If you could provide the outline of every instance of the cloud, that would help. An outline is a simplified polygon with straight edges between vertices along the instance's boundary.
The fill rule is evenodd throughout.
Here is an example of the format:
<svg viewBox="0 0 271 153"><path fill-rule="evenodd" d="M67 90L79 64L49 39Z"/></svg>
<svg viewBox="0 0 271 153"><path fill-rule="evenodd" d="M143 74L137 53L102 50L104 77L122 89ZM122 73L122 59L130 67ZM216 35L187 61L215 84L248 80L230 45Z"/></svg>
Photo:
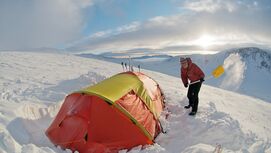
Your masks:
<svg viewBox="0 0 271 153"><path fill-rule="evenodd" d="M188 24L181 20L182 16L175 16L171 17L156 17L144 22L139 23L139 22L132 23L115 29L103 32L107 34L100 37L96 37L97 33L94 34L88 37L89 38L80 43L76 45L76 48L80 50L100 50L123 49L131 49L139 47L142 48L154 48L163 46L167 46L169 41L171 44L172 39L177 39L174 41L179 41L178 39L187 38L181 36L187 35L189 38L188 32L183 32L184 26ZM98 33L103 33L102 31Z"/></svg>
<svg viewBox="0 0 271 153"><path fill-rule="evenodd" d="M217 44L214 49L221 48L221 46L227 46L239 44L271 45L271 32L270 28L271 24L271 3L266 0L260 1L256 3L253 1L240 1L236 2L233 0L226 1L218 0L211 0L203 1L195 0L193 1L187 1L181 6L186 9L186 11L170 16L158 16L143 22L132 23L125 26L131 28L121 28L107 30L104 35L97 37L95 35L103 33L102 31L91 36L70 48L72 50L106 51L125 50L140 48L158 49L169 48L182 48L182 46L189 46L189 48L199 49L193 42L205 34L213 36ZM202 8L196 8L197 5L205 2ZM207 5L212 8L208 10ZM212 4L215 6L210 6Z"/></svg>
<svg viewBox="0 0 271 153"><path fill-rule="evenodd" d="M213 13L225 11L229 12L233 12L243 10L248 10L266 9L270 9L270 2L267 0L259 0L261 1L253 0L237 0L239 1L233 0L191 0L187 0L183 3L182 7L193 11L200 12L208 12Z"/></svg>
<svg viewBox="0 0 271 153"><path fill-rule="evenodd" d="M242 83L244 78L244 74L246 69L246 65L245 64L242 60L239 54L232 54L227 58L225 60L223 66L225 70L225 76L220 86L222 88L234 91L238 90Z"/></svg>
<svg viewBox="0 0 271 153"><path fill-rule="evenodd" d="M203 0L205 1L199 0L188 0L184 2L184 7L191 10L200 12L203 11L211 12L215 12L219 10L225 10L231 12L235 11L237 9L236 0Z"/></svg>
<svg viewBox="0 0 271 153"><path fill-rule="evenodd" d="M82 39L82 31L86 26L87 17L84 10L96 4L103 8L104 13L115 15L122 17L126 12L113 0L48 0L22 0L18 1L2 0L0 3L0 50L6 49L13 50L27 48L49 47L62 46L68 47L71 50L109 51L116 50L129 50L138 48L161 49L180 49L187 48L196 50L200 49L194 41L207 34L208 35L214 36L216 45L212 46L214 50L226 45L247 44L271 45L271 32L270 28L271 24L271 2L267 0L256 1L252 0L226 0L208 0L204 1L200 0L188 0L181 3L181 10L179 14L168 16L158 16L142 22L137 21L112 29L107 29L103 31L98 31ZM109 9L114 5L114 9Z"/></svg>
<svg viewBox="0 0 271 153"><path fill-rule="evenodd" d="M57 45L62 44L73 41L79 38L81 30L84 28L84 21L82 13L82 10L87 7L91 6L93 2L90 0L25 0L15 1L5 0L1 0L0 3L0 50L12 50L28 48L49 47L54 47Z"/></svg>

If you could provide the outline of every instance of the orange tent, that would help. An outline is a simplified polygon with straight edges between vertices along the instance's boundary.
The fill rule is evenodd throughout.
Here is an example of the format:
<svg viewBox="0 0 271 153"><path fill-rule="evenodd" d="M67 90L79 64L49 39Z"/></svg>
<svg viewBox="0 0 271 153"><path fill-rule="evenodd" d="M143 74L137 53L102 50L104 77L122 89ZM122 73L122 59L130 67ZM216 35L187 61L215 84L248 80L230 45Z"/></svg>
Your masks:
<svg viewBox="0 0 271 153"><path fill-rule="evenodd" d="M159 117L164 107L164 98L158 84L153 80L142 73L130 72L126 72L124 73L120 73L97 84L73 93L67 96L56 117L50 126L46 131L46 134L52 143L60 146L63 148L68 148L74 151L76 150L82 153L94 153L117 152L122 149L129 149L138 145L153 144L154 139L161 131L161 127L159 123Z"/></svg>

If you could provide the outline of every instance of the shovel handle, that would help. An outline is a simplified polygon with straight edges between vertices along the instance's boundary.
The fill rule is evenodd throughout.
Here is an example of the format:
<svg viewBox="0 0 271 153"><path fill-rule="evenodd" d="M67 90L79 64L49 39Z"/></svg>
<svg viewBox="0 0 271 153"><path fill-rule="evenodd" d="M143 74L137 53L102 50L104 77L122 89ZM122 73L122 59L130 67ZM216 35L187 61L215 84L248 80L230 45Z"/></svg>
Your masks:
<svg viewBox="0 0 271 153"><path fill-rule="evenodd" d="M204 78L205 81L210 79L214 77L212 75ZM195 81L191 83L188 84L190 85L200 82L200 80L196 80L198 81Z"/></svg>
<svg viewBox="0 0 271 153"><path fill-rule="evenodd" d="M189 86L196 83L200 82L200 80L196 80L198 81L195 81L191 83L189 83Z"/></svg>

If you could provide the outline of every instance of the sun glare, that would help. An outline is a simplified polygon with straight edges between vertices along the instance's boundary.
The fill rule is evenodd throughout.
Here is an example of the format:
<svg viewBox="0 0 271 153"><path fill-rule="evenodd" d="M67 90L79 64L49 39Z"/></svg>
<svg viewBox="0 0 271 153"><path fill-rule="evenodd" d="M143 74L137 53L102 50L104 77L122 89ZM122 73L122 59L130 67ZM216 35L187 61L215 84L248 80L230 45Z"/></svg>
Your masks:
<svg viewBox="0 0 271 153"><path fill-rule="evenodd" d="M201 46L202 48L207 49L209 46L213 44L215 39L214 38L213 36L207 35L202 35L200 38L195 41L195 44Z"/></svg>

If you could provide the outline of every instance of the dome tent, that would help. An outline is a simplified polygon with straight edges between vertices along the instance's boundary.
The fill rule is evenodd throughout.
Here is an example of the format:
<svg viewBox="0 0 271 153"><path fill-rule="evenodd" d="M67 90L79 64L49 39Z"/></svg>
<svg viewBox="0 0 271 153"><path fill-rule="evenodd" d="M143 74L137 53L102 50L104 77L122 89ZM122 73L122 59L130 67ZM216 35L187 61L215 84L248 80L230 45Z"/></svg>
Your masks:
<svg viewBox="0 0 271 153"><path fill-rule="evenodd" d="M138 145L153 144L153 140L161 131L159 117L164 107L164 98L159 86L155 81L142 73L130 72L125 72L113 76L95 85L88 87L77 92L72 93L66 97L64 102L54 120L46 131L47 136L53 144L61 146L63 148L68 148L72 150L77 150L81 153L115 152L117 152L122 149L129 149Z"/></svg>

